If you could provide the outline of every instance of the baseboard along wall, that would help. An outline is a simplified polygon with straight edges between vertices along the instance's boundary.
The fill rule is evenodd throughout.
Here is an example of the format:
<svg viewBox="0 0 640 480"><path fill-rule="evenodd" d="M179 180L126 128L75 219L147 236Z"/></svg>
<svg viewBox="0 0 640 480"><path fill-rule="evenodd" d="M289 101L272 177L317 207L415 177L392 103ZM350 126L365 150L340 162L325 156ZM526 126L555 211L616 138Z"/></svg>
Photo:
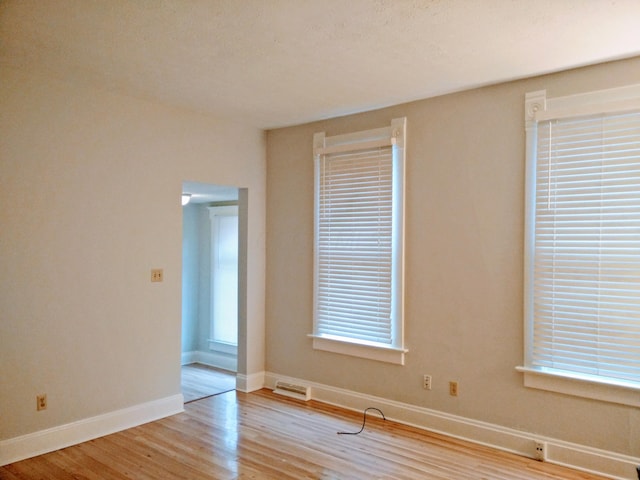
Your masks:
<svg viewBox="0 0 640 480"><path fill-rule="evenodd" d="M44 430L9 439L0 441L0 466L5 465L84 442L176 414L184 411L184 402L182 393L172 396L78 421Z"/></svg>
<svg viewBox="0 0 640 480"><path fill-rule="evenodd" d="M525 432L421 407L304 380L281 375L271 372L265 372L264 387L274 389L277 381L309 387L311 399L360 412L369 407L376 407L383 411L387 419L419 428L524 456L619 480L637 480L636 466L640 464L640 457L633 457L547 437L542 437ZM542 453L536 449L542 445Z"/></svg>
<svg viewBox="0 0 640 480"><path fill-rule="evenodd" d="M547 437L541 437L529 433L391 400L268 372L260 372L250 375L237 374L236 382L237 390L248 393L264 387L273 389L277 381L310 387L311 399L356 411L362 411L368 407L375 407L384 411L386 418L397 422L532 458L538 458L537 446L544 445L542 460L618 480L637 480L636 466L640 464L640 458L628 456ZM60 449L176 414L184 411L183 396L179 394L154 401L10 439L0 441L0 466Z"/></svg>
<svg viewBox="0 0 640 480"><path fill-rule="evenodd" d="M213 351L209 352L203 351L191 351L189 352L183 352L181 358L181 364L185 365L193 363L199 363L232 372L237 371L237 356Z"/></svg>

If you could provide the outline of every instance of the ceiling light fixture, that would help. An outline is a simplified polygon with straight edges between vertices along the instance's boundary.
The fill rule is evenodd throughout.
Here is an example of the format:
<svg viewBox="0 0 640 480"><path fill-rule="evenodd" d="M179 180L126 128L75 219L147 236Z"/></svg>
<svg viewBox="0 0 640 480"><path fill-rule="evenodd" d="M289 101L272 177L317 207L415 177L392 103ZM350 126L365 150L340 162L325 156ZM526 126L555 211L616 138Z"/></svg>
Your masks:
<svg viewBox="0 0 640 480"><path fill-rule="evenodd" d="M181 202L182 206L183 206L187 205L190 201L191 197L191 194L187 193L182 193Z"/></svg>

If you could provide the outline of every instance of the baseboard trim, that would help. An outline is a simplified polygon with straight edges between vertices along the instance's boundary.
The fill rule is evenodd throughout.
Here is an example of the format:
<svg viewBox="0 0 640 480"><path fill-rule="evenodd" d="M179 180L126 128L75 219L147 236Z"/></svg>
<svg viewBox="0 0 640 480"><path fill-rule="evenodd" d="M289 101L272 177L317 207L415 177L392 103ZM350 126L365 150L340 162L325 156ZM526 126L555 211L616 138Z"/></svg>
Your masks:
<svg viewBox="0 0 640 480"><path fill-rule="evenodd" d="M401 423L531 458L536 458L535 447L537 442L543 442L547 445L545 461L617 480L637 480L636 466L640 464L640 458L623 455L533 434L434 410L313 382L302 379L266 372L264 378L264 387L274 389L276 380L311 387L311 399L360 412L369 407L381 408L388 419Z"/></svg>
<svg viewBox="0 0 640 480"><path fill-rule="evenodd" d="M196 359L196 351L190 351L188 352L182 352L181 357L181 365L187 365L196 362L195 357Z"/></svg>
<svg viewBox="0 0 640 480"><path fill-rule="evenodd" d="M0 466L12 463L97 438L176 414L184 411L184 402L182 393L172 396L122 409L82 420L13 438L0 441Z"/></svg>
<svg viewBox="0 0 640 480"><path fill-rule="evenodd" d="M185 365L193 363L199 363L213 367L218 368L232 372L237 372L237 356L227 354L220 352L210 351L212 352L196 351L182 353L181 364Z"/></svg>
<svg viewBox="0 0 640 480"><path fill-rule="evenodd" d="M265 383L265 371L247 375L241 374L236 374L236 389L241 392L248 393L259 390L264 387Z"/></svg>

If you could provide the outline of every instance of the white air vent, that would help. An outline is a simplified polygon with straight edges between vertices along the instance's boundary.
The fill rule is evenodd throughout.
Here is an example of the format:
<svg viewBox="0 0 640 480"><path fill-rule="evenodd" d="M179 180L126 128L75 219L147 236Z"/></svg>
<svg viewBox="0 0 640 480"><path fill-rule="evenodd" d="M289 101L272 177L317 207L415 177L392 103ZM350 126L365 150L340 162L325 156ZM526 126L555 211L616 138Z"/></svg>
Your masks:
<svg viewBox="0 0 640 480"><path fill-rule="evenodd" d="M274 393L280 394L289 397L306 401L310 400L310 388L306 386L292 384L280 381L277 381L275 386Z"/></svg>

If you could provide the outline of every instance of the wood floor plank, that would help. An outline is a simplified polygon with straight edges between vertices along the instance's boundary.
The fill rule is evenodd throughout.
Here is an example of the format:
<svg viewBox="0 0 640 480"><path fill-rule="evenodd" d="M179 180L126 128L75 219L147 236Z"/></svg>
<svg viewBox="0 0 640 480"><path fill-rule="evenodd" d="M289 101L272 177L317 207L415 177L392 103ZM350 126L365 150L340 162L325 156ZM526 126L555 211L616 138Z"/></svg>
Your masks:
<svg viewBox="0 0 640 480"><path fill-rule="evenodd" d="M229 372L223 371L203 364L193 363L194 364L183 365L181 369L181 381L182 391L185 403L199 399L233 390L235 389L235 375Z"/></svg>
<svg viewBox="0 0 640 480"><path fill-rule="evenodd" d="M71 447L0 468L0 480L45 479L60 480L185 479L193 480L216 479L279 479L344 479L515 480L604 480L599 477L477 445L367 415L366 429L359 435L338 435L337 431L358 431L362 423L362 414L313 401L302 402L278 396L266 390L248 394L229 392L185 405L184 413Z"/></svg>
<svg viewBox="0 0 640 480"><path fill-rule="evenodd" d="M95 458L96 454L96 449L90 447L91 443L86 443L77 446L63 449L55 452L47 457L48 461L66 469L72 472L82 471L82 478L88 480L120 480L124 477L114 469L107 463L102 462Z"/></svg>

